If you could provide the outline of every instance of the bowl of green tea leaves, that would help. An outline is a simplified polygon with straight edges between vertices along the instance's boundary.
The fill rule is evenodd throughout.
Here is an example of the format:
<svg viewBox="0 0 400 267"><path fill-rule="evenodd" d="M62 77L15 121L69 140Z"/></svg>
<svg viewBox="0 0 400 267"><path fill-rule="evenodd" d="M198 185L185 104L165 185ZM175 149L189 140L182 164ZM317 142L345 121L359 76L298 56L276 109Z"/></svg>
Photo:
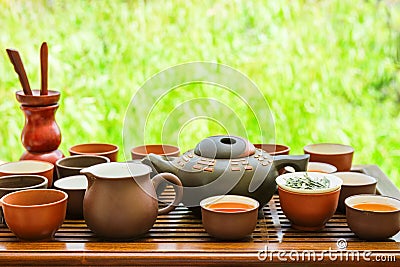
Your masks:
<svg viewBox="0 0 400 267"><path fill-rule="evenodd" d="M321 173L315 172L296 172L292 173L288 173L278 176L276 179L277 184L282 188L288 191L296 192L301 193L317 193L330 192L336 190L341 187L342 181L340 178L332 174Z"/></svg>

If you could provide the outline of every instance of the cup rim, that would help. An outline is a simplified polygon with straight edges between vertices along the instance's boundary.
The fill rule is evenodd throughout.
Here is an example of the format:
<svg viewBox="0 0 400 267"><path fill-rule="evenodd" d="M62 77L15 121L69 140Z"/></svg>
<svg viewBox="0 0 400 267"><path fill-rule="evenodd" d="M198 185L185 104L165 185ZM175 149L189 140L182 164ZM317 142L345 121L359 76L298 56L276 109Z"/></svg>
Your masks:
<svg viewBox="0 0 400 267"><path fill-rule="evenodd" d="M286 173L278 176L275 180L278 186L286 191L296 193L307 195L322 194L324 194L338 190L340 190L343 182L341 179L333 174L323 173L314 172L310 172L304 171L306 172L300 172ZM284 179L291 176L300 175L304 175L307 174L310 176L323 176L327 177L330 181L335 183L333 187L318 189L313 190L303 189L292 188L287 186L282 182L287 181Z"/></svg>
<svg viewBox="0 0 400 267"><path fill-rule="evenodd" d="M277 154L289 153L290 151L290 147L286 145L274 143L254 143L256 144L252 144L257 148L255 149L262 149L262 146L273 146L275 147L275 151L271 152L264 150L264 151L268 153L272 156L276 155ZM278 150L277 147L282 148L282 150Z"/></svg>
<svg viewBox="0 0 400 267"><path fill-rule="evenodd" d="M54 189L26 189L28 190L23 190L17 191L4 195L0 200L0 202L3 207L6 206L17 208L37 208L51 206L61 203L67 200L68 198L68 194L60 190ZM13 204L6 202L6 199L11 196L18 194L24 194L27 192L32 192L32 191L36 193L42 192L43 193L51 191L57 192L62 194L63 198L49 203L33 205L19 205Z"/></svg>
<svg viewBox="0 0 400 267"><path fill-rule="evenodd" d="M68 180L79 179L83 178L87 181L85 175L72 175L74 176L69 176L63 177L59 179L56 180L53 185L56 188L63 191L63 190L70 191L77 191L86 190L87 188L87 184L86 187L64 187L60 185L59 184Z"/></svg>
<svg viewBox="0 0 400 267"><path fill-rule="evenodd" d="M252 211L253 211L259 208L259 202L253 198L239 195L217 195L215 196L207 197L200 202L200 206L201 208L211 212L222 214L231 214L246 213ZM237 202L248 204L254 206L250 209L244 210L243 211L229 212L229 213L221 211L217 211L209 208L206 206L212 203L236 202L234 201L238 199L241 199ZM224 198L231 198L233 199L229 201L223 201ZM242 202L239 201L242 200ZM251 204L248 203L250 202Z"/></svg>
<svg viewBox="0 0 400 267"><path fill-rule="evenodd" d="M35 160L21 160L19 161L7 162L3 164L0 165L0 171L1 173L5 173L11 175L26 174L39 173L48 171L54 169L54 165L51 163L45 161ZM25 171L13 171L1 169L8 165L25 164L30 164L28 163L38 164L38 163L42 165L43 166L46 166L46 168L44 167L40 170L39 170L31 171L33 170Z"/></svg>
<svg viewBox="0 0 400 267"><path fill-rule="evenodd" d="M342 188L343 187L355 187L371 185L377 184L378 180L372 176L361 173L355 172L336 172L335 175L341 179L343 180ZM346 175L351 175L367 177L370 181L357 184L346 184L342 177L341 178L341 174Z"/></svg>
<svg viewBox="0 0 400 267"><path fill-rule="evenodd" d="M154 152L147 153L143 153L135 151L135 150L148 147L160 147L164 148L164 147L173 149L171 150L173 151L169 152L160 154L157 155L170 156L177 153L178 152L180 152L180 148L177 146L169 144L146 144L148 145L144 145L136 146L131 149L131 153L140 156L145 156Z"/></svg>
<svg viewBox="0 0 400 267"><path fill-rule="evenodd" d="M77 167L61 165L60 163L71 158L100 158L106 160L106 162L101 162L104 163L109 163L110 161L110 159L104 156L95 154L81 154L77 155L73 155L61 158L56 161L56 166L59 167L67 169L75 170L79 170L87 167ZM100 164L102 163L97 163ZM88 167L90 167L89 165Z"/></svg>
<svg viewBox="0 0 400 267"><path fill-rule="evenodd" d="M0 181L2 179L9 179L23 177L40 178L44 180L40 183L39 184L25 187L15 187L11 188L1 187L0 185L0 190L6 191L10 191L23 190L35 188L39 186L40 187L48 184L48 180L45 176L39 175L19 174L15 174L17 175L8 175L0 177Z"/></svg>
<svg viewBox="0 0 400 267"><path fill-rule="evenodd" d="M345 206L350 209L361 212L366 212L378 214L391 213L393 213L400 212L400 199L393 197L384 195L368 194L356 194L358 195L353 195L346 198L344 201ZM354 207L351 204L347 203L354 199L361 198L363 198L364 197L379 198L384 199L388 199L394 201L392 202L397 202L397 203L399 207L396 207L397 209L393 211L375 211L359 209ZM359 202L355 204L359 204L364 202Z"/></svg>
<svg viewBox="0 0 400 267"><path fill-rule="evenodd" d="M332 156L339 155L346 155L354 153L354 149L352 146L344 144L336 143L312 143L314 144L309 144L303 147L303 149L306 153L318 155L328 155ZM322 146L324 145L335 146L340 147L347 148L347 151L331 153L327 153L315 152L309 149L314 146Z"/></svg>
<svg viewBox="0 0 400 267"><path fill-rule="evenodd" d="M296 195L309 196L318 196L332 194L342 191L340 187L335 189L336 190L322 192L316 193L305 193L293 191L287 190L286 189L281 187L282 186L278 186L278 190L279 190L292 194Z"/></svg>
<svg viewBox="0 0 400 267"><path fill-rule="evenodd" d="M74 145L69 148L68 151L74 153L78 155L105 155L114 153L118 151L119 151L119 147L116 145L109 143L94 142L92 143L83 143ZM97 145L102 145L110 147L110 150L109 150L102 152L84 152L74 150L78 147L85 146L99 146Z"/></svg>

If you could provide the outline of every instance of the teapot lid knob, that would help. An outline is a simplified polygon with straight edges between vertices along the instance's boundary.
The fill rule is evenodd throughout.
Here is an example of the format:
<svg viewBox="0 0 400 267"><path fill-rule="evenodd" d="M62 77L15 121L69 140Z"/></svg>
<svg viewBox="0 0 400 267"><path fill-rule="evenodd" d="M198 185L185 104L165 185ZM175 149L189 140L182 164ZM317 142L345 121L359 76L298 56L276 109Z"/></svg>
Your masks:
<svg viewBox="0 0 400 267"><path fill-rule="evenodd" d="M195 147L194 152L196 155L208 158L228 159L241 158L253 155L255 153L255 149L254 145L247 140L243 138L235 136L221 135L209 137L203 140Z"/></svg>

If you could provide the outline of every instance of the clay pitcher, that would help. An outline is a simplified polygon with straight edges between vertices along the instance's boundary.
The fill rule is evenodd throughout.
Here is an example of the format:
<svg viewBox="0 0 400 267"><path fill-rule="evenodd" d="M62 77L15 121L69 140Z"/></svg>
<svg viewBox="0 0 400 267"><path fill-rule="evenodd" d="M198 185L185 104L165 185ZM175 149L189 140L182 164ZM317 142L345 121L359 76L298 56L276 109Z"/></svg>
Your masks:
<svg viewBox="0 0 400 267"><path fill-rule="evenodd" d="M108 239L131 239L136 238L146 233L154 224L158 214L165 214L173 210L177 204L178 205L182 198L183 190L182 185L178 177L169 173L161 173L150 179L151 168L143 164L137 163L112 162L95 165L81 170L82 174L86 175L88 182L88 187L85 193L83 204L83 212L86 223L89 228L100 237ZM155 190L164 179L174 184L175 196L174 201L165 208L159 209Z"/></svg>

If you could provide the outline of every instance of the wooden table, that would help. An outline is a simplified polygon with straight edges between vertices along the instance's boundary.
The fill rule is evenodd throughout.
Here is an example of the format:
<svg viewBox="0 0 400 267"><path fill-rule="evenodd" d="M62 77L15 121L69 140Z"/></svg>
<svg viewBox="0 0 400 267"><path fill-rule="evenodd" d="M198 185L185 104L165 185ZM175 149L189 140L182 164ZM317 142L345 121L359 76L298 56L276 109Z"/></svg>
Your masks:
<svg viewBox="0 0 400 267"><path fill-rule="evenodd" d="M382 264L389 266L394 266L400 263L400 234L391 239L381 242L368 242L358 239L349 229L344 215L336 213L327 224L325 229L320 232L303 232L292 229L289 222L281 210L278 196L274 196L264 209L264 218L259 220L255 231L248 239L237 242L221 242L210 237L203 228L200 220L196 218L184 207L180 206L174 211L167 215L159 216L154 226L146 236L135 241L113 242L100 240L88 229L83 221L66 220L51 242L21 242L9 231L5 225L0 226L0 266L11 265L63 265L108 265L214 265L285 265L292 261L297 264L318 265L358 264L362 266ZM378 193L396 197L400 197L400 192L378 167L374 165L361 165L353 167L353 171L359 171L373 176L378 179ZM171 191L166 191L166 197L170 197ZM338 248L346 243L346 247L342 249Z"/></svg>

